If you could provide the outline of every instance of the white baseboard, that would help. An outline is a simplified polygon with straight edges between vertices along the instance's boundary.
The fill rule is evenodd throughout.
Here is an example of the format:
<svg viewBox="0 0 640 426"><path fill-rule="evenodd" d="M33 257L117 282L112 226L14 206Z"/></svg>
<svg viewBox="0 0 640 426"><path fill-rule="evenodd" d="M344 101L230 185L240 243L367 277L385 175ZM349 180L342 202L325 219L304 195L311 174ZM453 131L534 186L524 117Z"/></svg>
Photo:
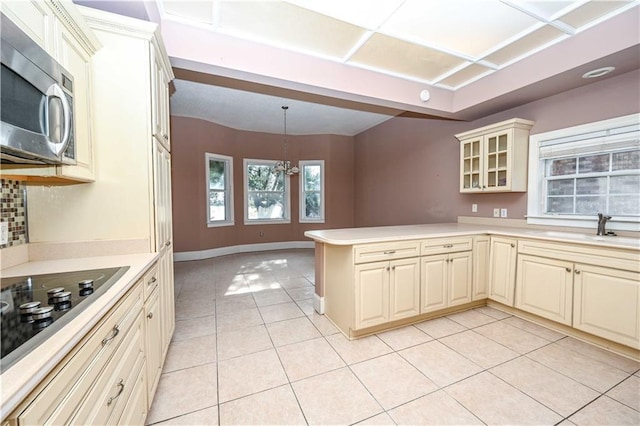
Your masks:
<svg viewBox="0 0 640 426"><path fill-rule="evenodd" d="M314 293L314 308L316 312L320 314L324 314L324 297L319 296L319 295Z"/></svg>
<svg viewBox="0 0 640 426"><path fill-rule="evenodd" d="M274 250L291 249L314 248L314 242L310 241L292 241L286 242L263 243L240 245L209 249L200 251L180 252L176 252L173 257L175 262L186 261L201 260L216 257L240 253L267 251Z"/></svg>

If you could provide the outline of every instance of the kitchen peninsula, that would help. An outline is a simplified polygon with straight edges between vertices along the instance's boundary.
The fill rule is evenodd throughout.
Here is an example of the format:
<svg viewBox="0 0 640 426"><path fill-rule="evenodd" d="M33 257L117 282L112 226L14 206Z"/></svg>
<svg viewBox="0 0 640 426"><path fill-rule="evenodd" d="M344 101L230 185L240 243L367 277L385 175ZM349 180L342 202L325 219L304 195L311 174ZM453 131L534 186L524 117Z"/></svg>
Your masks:
<svg viewBox="0 0 640 426"><path fill-rule="evenodd" d="M640 347L640 239L625 237L602 237L588 233L562 232L522 227L492 226L463 223L449 223L309 231L304 234L316 242L316 285L315 308L322 312L349 338L356 338L379 331L486 304L505 310L637 359Z"/></svg>

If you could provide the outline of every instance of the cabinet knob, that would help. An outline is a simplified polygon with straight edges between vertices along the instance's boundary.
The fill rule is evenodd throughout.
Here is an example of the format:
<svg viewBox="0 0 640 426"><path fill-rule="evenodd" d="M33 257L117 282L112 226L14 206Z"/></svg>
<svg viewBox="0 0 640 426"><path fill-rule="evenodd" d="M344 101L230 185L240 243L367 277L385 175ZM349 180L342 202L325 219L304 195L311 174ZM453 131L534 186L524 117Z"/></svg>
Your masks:
<svg viewBox="0 0 640 426"><path fill-rule="evenodd" d="M150 313L146 316L150 319L154 318L153 317L153 312L148 312Z"/></svg>
<svg viewBox="0 0 640 426"><path fill-rule="evenodd" d="M515 248L515 245L516 244L512 243L509 245L513 248Z"/></svg>
<svg viewBox="0 0 640 426"><path fill-rule="evenodd" d="M575 272L575 274L580 274L581 272L581 271L576 269Z"/></svg>
<svg viewBox="0 0 640 426"><path fill-rule="evenodd" d="M386 270L389 271L390 269L390 267L387 267Z"/></svg>
<svg viewBox="0 0 640 426"><path fill-rule="evenodd" d="M396 266L394 266L393 265L392 270L395 270L396 268Z"/></svg>
<svg viewBox="0 0 640 426"><path fill-rule="evenodd" d="M572 272L572 269L568 267L564 268L566 269L566 272Z"/></svg>

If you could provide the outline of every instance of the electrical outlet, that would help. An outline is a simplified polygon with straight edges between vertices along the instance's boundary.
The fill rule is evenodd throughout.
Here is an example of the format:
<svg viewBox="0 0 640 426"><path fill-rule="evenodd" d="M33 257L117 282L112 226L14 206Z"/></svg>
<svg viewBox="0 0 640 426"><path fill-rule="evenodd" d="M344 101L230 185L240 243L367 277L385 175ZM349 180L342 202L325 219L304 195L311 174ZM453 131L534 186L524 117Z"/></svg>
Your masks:
<svg viewBox="0 0 640 426"><path fill-rule="evenodd" d="M507 217L507 210L506 208L502 208L500 211L500 217L505 218Z"/></svg>
<svg viewBox="0 0 640 426"><path fill-rule="evenodd" d="M500 209L498 208L494 208L493 211L493 217L500 217Z"/></svg>
<svg viewBox="0 0 640 426"><path fill-rule="evenodd" d="M8 222L0 222L0 245L4 245L8 244Z"/></svg>
<svg viewBox="0 0 640 426"><path fill-rule="evenodd" d="M478 205L476 204L472 204L471 210L473 213L477 213L478 211Z"/></svg>

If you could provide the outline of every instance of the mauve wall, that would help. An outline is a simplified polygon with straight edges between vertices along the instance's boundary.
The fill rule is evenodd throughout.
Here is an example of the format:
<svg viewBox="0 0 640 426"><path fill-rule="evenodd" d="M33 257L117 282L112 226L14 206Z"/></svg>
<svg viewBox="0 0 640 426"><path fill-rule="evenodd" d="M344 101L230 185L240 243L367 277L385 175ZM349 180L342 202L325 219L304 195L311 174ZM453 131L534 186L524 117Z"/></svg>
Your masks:
<svg viewBox="0 0 640 426"><path fill-rule="evenodd" d="M171 116L172 145L172 187L174 250L178 252L199 251L215 248L246 244L291 241L305 241L304 231L312 229L353 227L354 176L353 171L353 138L333 135L289 136L288 158L296 163L300 160L325 160L325 174L326 220L324 224L298 224L299 176L291 177L291 223L271 225L244 225L243 184L243 158L276 160L282 158L282 139L281 135L236 130L203 120ZM227 155L233 157L234 210L235 226L217 227L208 228L206 217L206 181L205 152Z"/></svg>
<svg viewBox="0 0 640 426"><path fill-rule="evenodd" d="M509 218L523 219L527 210L527 193L491 194L459 194L459 143L454 134L516 117L536 121L530 133L534 134L640 112L640 71L635 71L517 107L471 122L460 122L407 118L394 118L356 136L354 148L355 164L355 200L354 213L356 226L372 226L427 223L456 222L458 216L492 217L493 208L508 208ZM478 203L478 213L471 213L471 203Z"/></svg>

